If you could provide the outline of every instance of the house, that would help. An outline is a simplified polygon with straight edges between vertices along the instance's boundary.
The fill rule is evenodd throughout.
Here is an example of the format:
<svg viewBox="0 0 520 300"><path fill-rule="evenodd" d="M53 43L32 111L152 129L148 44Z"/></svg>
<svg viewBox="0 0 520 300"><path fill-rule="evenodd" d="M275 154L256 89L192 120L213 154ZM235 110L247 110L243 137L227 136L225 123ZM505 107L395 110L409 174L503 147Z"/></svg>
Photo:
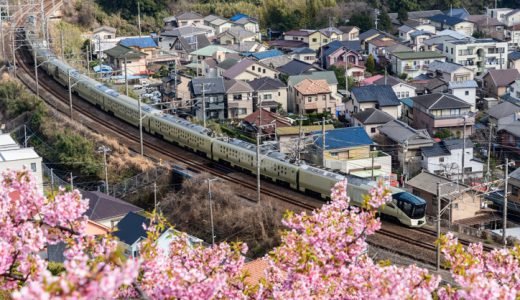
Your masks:
<svg viewBox="0 0 520 300"><path fill-rule="evenodd" d="M123 74L132 75L137 75L148 74L146 59L146 54L121 45L117 45L110 49L109 49L104 52L107 57L108 63L116 69L121 70Z"/></svg>
<svg viewBox="0 0 520 300"><path fill-rule="evenodd" d="M287 93L287 87L281 80L267 77L263 77L249 81L249 85L253 88L253 92L254 108L261 101L263 107L267 106L271 108L271 111L277 111L279 107L283 111L287 112L287 102L288 98Z"/></svg>
<svg viewBox="0 0 520 300"><path fill-rule="evenodd" d="M332 41L328 37L318 30L292 30L284 33L284 40L295 41L299 41L305 43L310 48L314 50L318 49L323 45L325 45Z"/></svg>
<svg viewBox="0 0 520 300"><path fill-rule="evenodd" d="M386 58L388 53L386 48L400 44L399 41L398 41L391 37L383 36L366 41L367 49L369 55L371 54L378 63L381 60Z"/></svg>
<svg viewBox="0 0 520 300"><path fill-rule="evenodd" d="M146 217L130 211L123 219L121 219L117 225L117 230L113 234L114 237L118 238L119 242L123 249L125 256L129 258L136 258L140 256L139 251L140 243L147 238L147 232L145 228L150 225L150 219ZM168 253L170 243L175 239L178 232L171 228L166 228L161 230L160 234L155 241L158 248ZM188 236L189 242L193 244L199 244L204 241L192 236Z"/></svg>
<svg viewBox="0 0 520 300"><path fill-rule="evenodd" d="M343 36L341 40L343 41L347 41L358 40L359 38L360 29L356 26L341 26L338 28L342 33L343 31Z"/></svg>
<svg viewBox="0 0 520 300"><path fill-rule="evenodd" d="M410 125L414 124L413 123L413 102L414 101L409 98L401 98L403 99L399 99L402 104L402 109L401 120L407 124Z"/></svg>
<svg viewBox="0 0 520 300"><path fill-rule="evenodd" d="M394 76L385 75L373 81L373 85L383 86L387 86L385 85L391 86L395 94L398 99L407 98L416 96L416 87Z"/></svg>
<svg viewBox="0 0 520 300"><path fill-rule="evenodd" d="M332 26L329 26L329 27L321 29L319 29L319 30L323 35L327 37L329 42L334 41L341 41L343 37L343 32L337 28Z"/></svg>
<svg viewBox="0 0 520 300"><path fill-rule="evenodd" d="M390 176L391 172L391 157L387 154L383 152L371 149L374 143L362 127L347 127L325 131L325 151L323 151L323 144L322 138L316 138L311 153L313 157L312 161L316 163L321 162L324 167L361 177L383 177ZM320 130L315 134L322 134Z"/></svg>
<svg viewBox="0 0 520 300"><path fill-rule="evenodd" d="M212 27L217 35L224 32L230 28L234 25L233 22L221 17L213 15L209 15L205 17L204 18L204 25L211 27Z"/></svg>
<svg viewBox="0 0 520 300"><path fill-rule="evenodd" d="M464 168L464 177L466 181L469 178L482 178L483 174L483 163L475 159L473 153L474 144L468 138L464 147L464 139L447 139L436 143L430 147L424 147L421 149L422 155L422 166L427 172L437 174L452 180L462 180L462 168ZM463 150L465 154L463 158Z"/></svg>
<svg viewBox="0 0 520 300"><path fill-rule="evenodd" d="M334 114L336 110L337 100L333 97L327 81L323 79L314 80L310 79L305 79L294 86L296 93L296 112L301 114L318 113L329 112Z"/></svg>
<svg viewBox="0 0 520 300"><path fill-rule="evenodd" d="M270 58L284 55L284 53L279 50L275 49L271 49L273 50L269 50L257 52L246 52L241 54L246 57L250 57L255 59L259 61Z"/></svg>
<svg viewBox="0 0 520 300"><path fill-rule="evenodd" d="M508 191L508 201L509 201L513 202L510 204L514 204L517 208L520 203L520 169L517 169L510 173L509 172Z"/></svg>
<svg viewBox="0 0 520 300"><path fill-rule="evenodd" d="M296 102L297 92L295 86L305 79L317 80L324 79L326 80L329 88L333 97L338 98L337 93L337 88L338 82L334 72L332 71L320 71L309 74L297 75L293 76L289 76L287 80L288 92L288 112L297 112L296 107Z"/></svg>
<svg viewBox="0 0 520 300"><path fill-rule="evenodd" d="M177 53L180 57L180 61L186 63L192 61L191 53L195 51L200 48L203 48L211 44L207 37L203 34L199 34L199 35L174 38L167 48L169 52L173 52Z"/></svg>
<svg viewBox="0 0 520 300"><path fill-rule="evenodd" d="M253 89L247 82L239 80L229 79L224 81L225 86L226 90L228 114L228 118L240 119L252 113L253 111Z"/></svg>
<svg viewBox="0 0 520 300"><path fill-rule="evenodd" d="M462 19L468 19L466 18L470 17L470 13L464 8L456 8L450 7L450 9L443 11L444 14L450 16L450 17L454 17Z"/></svg>
<svg viewBox="0 0 520 300"><path fill-rule="evenodd" d="M517 69L520 73L520 51L513 51L508 54L508 69Z"/></svg>
<svg viewBox="0 0 520 300"><path fill-rule="evenodd" d="M453 30L459 32L468 36L472 36L474 31L474 23L468 21L461 18L451 16L443 14L438 14L427 18L430 20L431 24L435 26L437 30L441 30L448 29Z"/></svg>
<svg viewBox="0 0 520 300"><path fill-rule="evenodd" d="M513 9L504 15L504 19L503 22L509 27L514 26L520 24L520 9Z"/></svg>
<svg viewBox="0 0 520 300"><path fill-rule="evenodd" d="M409 46L415 51L427 51L428 47L425 43L425 41L435 35L429 31L417 30L411 33L410 34L410 41Z"/></svg>
<svg viewBox="0 0 520 300"><path fill-rule="evenodd" d="M518 119L513 123L508 124L498 129L497 134L497 140L498 148L500 153L499 156L504 157L508 157L513 158L517 161L520 156L520 118L516 115Z"/></svg>
<svg viewBox="0 0 520 300"><path fill-rule="evenodd" d="M291 155L299 149L303 150L307 144L312 143L312 141L308 139L316 132L324 130L327 131L334 129L334 126L331 124L326 124L324 129L321 125L295 126L291 126L276 128L276 136L278 140L278 144L280 152Z"/></svg>
<svg viewBox="0 0 520 300"><path fill-rule="evenodd" d="M430 136L427 130L415 129L403 122L398 120L392 120L378 128L380 135L376 140L383 150L391 155L393 158L394 169L400 169L402 174L409 175L418 172L421 168L421 148L432 146L435 142Z"/></svg>
<svg viewBox="0 0 520 300"><path fill-rule="evenodd" d="M192 96L190 98L196 98L196 104L192 108L195 112L196 118L200 120L205 119L202 110L202 102L206 103L205 109L206 119L216 119L220 120L228 118L228 111L226 97L226 89L223 78L219 77L214 78L212 77L197 77L192 79L190 86ZM204 100L202 99L204 94Z"/></svg>
<svg viewBox="0 0 520 300"><path fill-rule="evenodd" d="M261 126L262 133L269 135L274 135L278 128L286 127L290 127L292 124L292 120L288 118L264 108L260 108L262 109L257 109L252 113L242 120L251 124L256 127Z"/></svg>
<svg viewBox="0 0 520 300"><path fill-rule="evenodd" d="M217 75L221 77L223 73L239 62L239 60L234 58L226 58L226 59L217 64L215 67L217 71Z"/></svg>
<svg viewBox="0 0 520 300"><path fill-rule="evenodd" d="M175 19L176 27L189 26L194 26L203 25L204 21L203 16L195 12L185 12L180 15L176 16Z"/></svg>
<svg viewBox="0 0 520 300"><path fill-rule="evenodd" d="M496 8L486 8L486 16L490 16L489 17L498 19L501 22L505 23L506 21L506 15L512 11L514 10L510 8L498 8L494 7Z"/></svg>
<svg viewBox="0 0 520 300"><path fill-rule="evenodd" d="M257 53L264 52L268 49L265 45L260 43L256 41L245 41L245 42L238 44L231 44L221 45L224 47L237 52L242 53Z"/></svg>
<svg viewBox="0 0 520 300"><path fill-rule="evenodd" d="M475 123L475 118L471 111L471 104L470 104L451 94L434 93L417 96L412 98L413 102L413 115L414 119L413 128L426 129L432 136L441 130L448 130L453 136L462 137L465 128L466 136L473 134L473 126Z"/></svg>
<svg viewBox="0 0 520 300"><path fill-rule="evenodd" d="M351 89L351 99L347 101L346 107L349 112L357 113L358 112L370 108L374 108L379 109L387 113L395 119L399 118L401 114L401 104L398 99L391 86L387 85L375 86L377 85L371 85L367 86L355 87Z"/></svg>
<svg viewBox="0 0 520 300"><path fill-rule="evenodd" d="M419 95L435 93L448 93L448 83L443 80L436 77L432 78L425 74L419 76L408 82L412 86L416 87L416 94Z"/></svg>
<svg viewBox="0 0 520 300"><path fill-rule="evenodd" d="M328 68L332 65L336 65L338 63L343 62L343 63L347 62L352 65L359 65L363 58L359 53L361 50L360 45L358 41L334 41L326 45L325 45L319 49L319 61L323 68Z"/></svg>
<svg viewBox="0 0 520 300"><path fill-rule="evenodd" d="M519 119L520 121L520 105L516 104L506 101L504 101L492 107L485 111L485 113L488 117L488 121L491 125L493 129L493 132L495 135L498 130L503 128L510 124L516 124Z"/></svg>
<svg viewBox="0 0 520 300"><path fill-rule="evenodd" d="M431 51L415 52L411 52L398 52L390 54L390 60L392 67L392 71L400 76L405 74L409 77L414 78L419 75L425 73L428 68L430 63L435 60L444 61L446 60L446 56L436 51Z"/></svg>
<svg viewBox="0 0 520 300"><path fill-rule="evenodd" d="M269 48L273 49L277 49L285 52L289 52L297 48L308 47L308 43L304 42L300 40L291 40L281 39L277 39L275 40L267 41ZM315 50L317 49L312 49Z"/></svg>
<svg viewBox="0 0 520 300"><path fill-rule="evenodd" d="M0 136L0 172L4 172L8 170L12 170L17 171L21 170L25 167L28 171L32 172L33 175L40 193L43 194L43 180L42 159L35 151L33 147L21 148L13 138L7 133L2 133Z"/></svg>
<svg viewBox="0 0 520 300"><path fill-rule="evenodd" d="M504 23L500 22L497 18L492 18L486 15L471 15L467 17L467 20L475 24L475 31L485 34L485 36L500 40L505 40L505 35L506 27Z"/></svg>
<svg viewBox="0 0 520 300"><path fill-rule="evenodd" d="M310 73L317 71L322 71L323 69L315 65L304 62L297 60L293 60L288 63L284 65L277 68L275 69L278 71L282 74L286 76L301 75L301 74Z"/></svg>
<svg viewBox="0 0 520 300"><path fill-rule="evenodd" d="M471 190L468 186L453 182L446 178L427 172L423 172L406 182L406 186L412 189L412 193L417 196L422 198L427 202L426 207L426 215L435 217L437 214L437 188L440 183L440 195L447 195L441 197L441 205L442 209L447 208L441 218L451 223L456 223L463 222L469 224L463 220L470 221L478 216L487 215L486 211L482 209L483 205L483 201L482 196L475 191ZM458 194L459 189L464 191Z"/></svg>
<svg viewBox="0 0 520 300"><path fill-rule="evenodd" d="M437 77L447 82L454 81L466 81L474 79L474 74L473 70L456 63L444 61L435 60L428 65L428 73L432 75L432 77Z"/></svg>
<svg viewBox="0 0 520 300"><path fill-rule="evenodd" d="M498 98L502 96L508 92L508 88L515 80L520 79L520 72L516 69L507 69L503 70L489 70L483 77L483 89L487 97L491 97Z"/></svg>
<svg viewBox="0 0 520 300"><path fill-rule="evenodd" d="M300 47L302 48L297 48L292 50L289 54L289 58L299 60L301 61L312 64L316 61L316 51L307 47Z"/></svg>
<svg viewBox="0 0 520 300"><path fill-rule="evenodd" d="M284 65L292 61L292 59L287 55L281 55L283 56L279 56L271 57L260 60L260 62L270 67L275 69Z"/></svg>
<svg viewBox="0 0 520 300"><path fill-rule="evenodd" d="M506 27L505 32L505 38L504 38L508 43L509 47L513 49L518 49L520 45L520 24L516 24L516 25L508 27Z"/></svg>
<svg viewBox="0 0 520 300"><path fill-rule="evenodd" d="M280 72L267 66L260 62L251 59L243 59L221 74L222 76L228 79L233 79L249 81L262 77L278 78Z"/></svg>
<svg viewBox="0 0 520 300"><path fill-rule="evenodd" d="M261 40L261 35L259 34L260 32L258 21L252 18L248 17L244 17L234 21L235 25L240 27L244 29L245 30L255 33L258 40Z"/></svg>
<svg viewBox="0 0 520 300"><path fill-rule="evenodd" d="M143 209L123 200L113 197L98 191L85 191L81 190L82 197L89 200L88 210L84 213L89 219L109 229L114 228L120 220L130 212L137 213L143 212Z"/></svg>
<svg viewBox="0 0 520 300"><path fill-rule="evenodd" d="M446 41L455 40L461 40L467 38L465 35L449 30L445 30L437 33L435 36L431 37L423 42L426 51L437 51L441 52L444 51L444 44ZM445 32L450 32L450 34L440 34L443 33L447 33ZM456 37L453 36L455 35Z"/></svg>
<svg viewBox="0 0 520 300"><path fill-rule="evenodd" d="M227 45L238 44L246 42L246 41L253 42L256 40L256 35L254 32L248 31L240 27L236 26L237 27L232 27L221 33L217 35L217 39L221 45Z"/></svg>
<svg viewBox="0 0 520 300"><path fill-rule="evenodd" d="M117 29L109 26L101 26L93 30L92 35L92 39L102 39L100 40L112 39L116 37L116 35Z"/></svg>
<svg viewBox="0 0 520 300"><path fill-rule="evenodd" d="M507 60L508 46L507 42L502 42L489 38L481 39L467 38L460 40L448 40L444 42L444 53L450 62L454 62L462 65L474 71L475 75L479 76L492 69L506 69L507 65Z"/></svg>
<svg viewBox="0 0 520 300"><path fill-rule="evenodd" d="M134 38L125 38L121 40L120 40L119 44L121 45L146 54L147 56L151 57L156 51L158 47L156 42L150 37L136 37Z"/></svg>
<svg viewBox="0 0 520 300"><path fill-rule="evenodd" d="M359 39L361 46L362 50L367 51L368 51L368 42L373 39L375 39L388 38L398 40L390 34L386 32L376 29L372 28L364 32L359 35Z"/></svg>
<svg viewBox="0 0 520 300"><path fill-rule="evenodd" d="M476 109L476 93L478 86L477 82L474 80L470 80L466 81L452 81L448 83L448 88L450 93L455 96L471 105L470 111L475 113Z"/></svg>
<svg viewBox="0 0 520 300"><path fill-rule="evenodd" d="M191 98L190 83L192 78L181 74L177 74L177 76L168 76L161 78L162 84L159 89L162 95L162 100L165 102L170 102L174 108L187 108L191 106L191 102L189 99Z"/></svg>
<svg viewBox="0 0 520 300"><path fill-rule="evenodd" d="M378 127L387 123L395 119L392 116L385 112L381 110L373 108L369 108L362 111L356 113L352 115L351 121L353 126L362 127L364 128L370 138L372 138L379 134Z"/></svg>
<svg viewBox="0 0 520 300"><path fill-rule="evenodd" d="M207 46L199 49L191 53L192 57L196 57L197 61L200 61L205 59L206 58L210 57L215 58L218 62L222 62L223 61L227 58L226 55L230 53L235 54L233 53L238 53L237 52L219 45L209 45Z"/></svg>

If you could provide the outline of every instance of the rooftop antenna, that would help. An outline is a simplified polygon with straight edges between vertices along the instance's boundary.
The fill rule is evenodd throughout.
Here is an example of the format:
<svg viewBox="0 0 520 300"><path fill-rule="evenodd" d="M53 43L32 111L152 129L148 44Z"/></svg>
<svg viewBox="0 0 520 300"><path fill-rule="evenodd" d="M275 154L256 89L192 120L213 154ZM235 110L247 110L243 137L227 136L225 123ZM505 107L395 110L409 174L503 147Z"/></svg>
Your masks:
<svg viewBox="0 0 520 300"><path fill-rule="evenodd" d="M453 10L452 12L453 8L452 6L454 5L450 4L450 17L454 16L453 15Z"/></svg>
<svg viewBox="0 0 520 300"><path fill-rule="evenodd" d="M138 8L137 6L138 10L138 23L139 37L141 37L141 26L140 11L140 3L138 0L137 4Z"/></svg>

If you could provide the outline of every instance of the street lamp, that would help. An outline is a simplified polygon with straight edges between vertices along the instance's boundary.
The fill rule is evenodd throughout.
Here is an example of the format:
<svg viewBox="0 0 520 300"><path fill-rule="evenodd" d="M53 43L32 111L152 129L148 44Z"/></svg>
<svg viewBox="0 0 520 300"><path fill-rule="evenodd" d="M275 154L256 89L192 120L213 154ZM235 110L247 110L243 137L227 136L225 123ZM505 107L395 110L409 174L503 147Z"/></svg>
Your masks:
<svg viewBox="0 0 520 300"><path fill-rule="evenodd" d="M220 180L220 178L213 178L211 179L206 179L208 186L208 195L210 214L211 233L212 239L212 244L213 246L215 242L214 223L213 218L212 199L211 186L211 182Z"/></svg>

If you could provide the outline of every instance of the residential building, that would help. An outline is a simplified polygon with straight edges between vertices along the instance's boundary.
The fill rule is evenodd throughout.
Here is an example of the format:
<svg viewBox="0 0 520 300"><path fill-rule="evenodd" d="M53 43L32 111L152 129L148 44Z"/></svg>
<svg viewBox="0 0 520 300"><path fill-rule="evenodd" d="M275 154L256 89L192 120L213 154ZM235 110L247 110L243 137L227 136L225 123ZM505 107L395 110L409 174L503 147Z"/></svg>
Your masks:
<svg viewBox="0 0 520 300"><path fill-rule="evenodd" d="M378 63L382 59L386 58L389 53L387 51L387 47L394 46L400 44L397 40L391 37L383 36L385 37L380 37L372 39L368 41L366 41L367 49L369 55L371 54Z"/></svg>
<svg viewBox="0 0 520 300"><path fill-rule="evenodd" d="M374 108L379 109L387 113L395 119L399 118L401 114L401 104L398 99L391 86L387 85L381 85L379 86L373 85L368 86L354 87L351 91L351 99L348 100L346 104L347 110L352 113L356 113L369 108Z"/></svg>
<svg viewBox="0 0 520 300"><path fill-rule="evenodd" d="M308 47L314 50L319 49L322 45L326 45L331 41L329 37L326 36L318 30L317 31L313 30L292 30L284 33L284 40L291 41L298 41L307 44Z"/></svg>
<svg viewBox="0 0 520 300"><path fill-rule="evenodd" d="M402 104L402 108L401 121L405 122L406 124L411 125L413 124L413 100L410 98L401 98L403 99L399 99Z"/></svg>
<svg viewBox="0 0 520 300"><path fill-rule="evenodd" d="M504 20L503 22L509 27L514 26L520 24L520 9L513 9L504 15Z"/></svg>
<svg viewBox="0 0 520 300"><path fill-rule="evenodd" d="M109 26L101 26L93 30L91 39L99 39L103 40L110 39L114 39L116 36L117 29Z"/></svg>
<svg viewBox="0 0 520 300"><path fill-rule="evenodd" d="M482 178L483 174L483 162L475 159L473 154L474 146L473 142L468 138L464 147L464 139L449 139L438 142L430 147L425 147L421 149L422 153L422 166L427 172L437 174L452 180L462 180L462 171L464 168L464 176L465 180L472 178ZM465 154L463 158L463 150Z"/></svg>
<svg viewBox="0 0 520 300"><path fill-rule="evenodd" d="M415 51L423 52L428 50L428 45L425 44L425 41L431 38L434 34L428 31L418 30L411 33L410 34L410 39L409 46Z"/></svg>
<svg viewBox="0 0 520 300"><path fill-rule="evenodd" d="M460 18L447 15L443 14L439 14L427 18L430 20L431 24L435 26L437 30L441 30L448 29L453 30L459 32L468 36L472 36L474 31L474 23Z"/></svg>
<svg viewBox="0 0 520 300"><path fill-rule="evenodd" d="M380 86L387 86L385 85L391 86L395 94L398 99L407 98L416 96L416 87L394 76L385 75L380 77L380 78L373 81L373 84Z"/></svg>
<svg viewBox="0 0 520 300"><path fill-rule="evenodd" d="M515 52L510 52L508 55L508 69L517 69L520 73L520 51L513 51Z"/></svg>
<svg viewBox="0 0 520 300"><path fill-rule="evenodd" d="M297 48L308 47L308 43L304 42L300 40L275 39L267 42L270 49L277 49L285 52L289 52ZM315 50L317 49L312 49Z"/></svg>
<svg viewBox="0 0 520 300"><path fill-rule="evenodd" d="M227 114L229 118L238 119L243 118L253 112L253 89L247 82L239 80L229 79L224 82L226 90L227 102L228 113Z"/></svg>
<svg viewBox="0 0 520 300"><path fill-rule="evenodd" d="M256 41L246 41L239 44L229 44L221 45L224 47L237 52L242 53L258 53L267 51L267 47L263 44Z"/></svg>
<svg viewBox="0 0 520 300"><path fill-rule="evenodd" d="M353 126L359 127L363 127L367 133L370 138L374 138L375 136L379 134L378 127L387 123L395 119L394 117L383 111L378 109L373 108L369 108L362 111L356 113L352 115L351 122Z"/></svg>
<svg viewBox="0 0 520 300"><path fill-rule="evenodd" d="M160 48L169 52L173 52L177 53L180 57L180 62L185 63L191 62L193 59L191 53L195 51L200 48L203 48L211 44L207 37L203 34L198 34L200 35L181 37L173 37L163 40L165 42L161 44L165 46L167 40L169 41L167 48Z"/></svg>
<svg viewBox="0 0 520 300"><path fill-rule="evenodd" d="M516 210L518 210L518 206L520 203L520 168L515 170L509 174L508 189L508 201L513 202L510 204L514 204L517 208ZM508 207L509 209L509 204Z"/></svg>
<svg viewBox="0 0 520 300"><path fill-rule="evenodd" d="M133 76L134 75L139 75L148 74L147 64L146 59L146 54L121 45L117 45L114 47L103 52L107 55L107 63L117 70L121 70L121 73Z"/></svg>
<svg viewBox="0 0 520 300"><path fill-rule="evenodd" d="M438 184L440 184L442 197L441 204L441 208L447 208L441 218L451 223L457 223L466 220L470 220L486 213L482 208L483 204L482 196L475 191L471 190L468 186L453 182L446 178L427 172L423 172L407 181L406 185L411 188L413 194L424 199L427 203L426 208L426 214L433 217L437 216L437 190ZM459 190L463 190L465 192L458 193Z"/></svg>
<svg viewBox="0 0 520 300"><path fill-rule="evenodd" d="M509 86L508 91L509 93L504 96L503 98L511 102L518 104L520 103L520 79L517 79Z"/></svg>
<svg viewBox="0 0 520 300"><path fill-rule="evenodd" d="M175 17L175 27L190 26L195 26L202 25L204 24L204 20L203 16L195 12L185 12L180 15Z"/></svg>
<svg viewBox="0 0 520 300"><path fill-rule="evenodd" d="M423 129L421 130L415 129L403 122L398 120L393 120L377 128L379 129L380 136L375 139L383 150L391 155L393 159L393 166L394 170L401 170L401 174L404 174L408 176L421 170L421 148L431 146L436 142L432 139L427 131Z"/></svg>
<svg viewBox="0 0 520 300"><path fill-rule="evenodd" d="M476 93L478 86L477 82L474 80L469 80L467 81L452 81L448 83L448 88L450 93L455 96L471 105L470 111L476 112Z"/></svg>
<svg viewBox="0 0 520 300"><path fill-rule="evenodd" d="M434 60L445 61L446 59L445 55L435 51L426 51L422 52L399 52L390 54L390 61L392 65L392 71L400 76L405 73L409 77L413 78L417 76L426 72L430 63L434 61Z"/></svg>
<svg viewBox="0 0 520 300"><path fill-rule="evenodd" d="M130 211L125 217L121 219L117 225L117 230L113 234L114 237L118 238L120 246L122 246L124 255L129 258L136 258L140 256L139 250L141 242L148 237L146 229L144 228L150 226L150 219L146 217ZM171 228L166 228L161 230L159 235L155 242L158 248L162 250L167 254L169 252L170 244L178 236L177 231ZM199 244L204 241L192 236L188 236L189 242L193 244Z"/></svg>
<svg viewBox="0 0 520 300"><path fill-rule="evenodd" d="M325 142L324 161L322 161L323 153L323 149L322 138L316 138L311 152L313 156L312 162L322 162L323 167L362 177L380 177L388 177L392 173L391 166L391 157L387 154L383 152L371 149L374 143L362 127L345 127L326 131L325 136ZM318 130L316 134L322 134Z"/></svg>
<svg viewBox="0 0 520 300"><path fill-rule="evenodd" d="M208 45L208 46L201 48L197 49L197 50L192 52L191 55L196 58L196 61L201 61L209 57L215 58L218 62L222 62L223 61L227 58L226 55L230 53L237 53L236 51L223 47L219 45Z"/></svg>
<svg viewBox="0 0 520 300"><path fill-rule="evenodd" d="M220 120L228 118L228 111L226 97L226 89L223 78L219 77L214 78L210 77L197 77L192 79L190 87L192 95L192 98L196 98L196 105L191 108L195 111L196 118L200 120L205 119L202 110L202 106L203 100L206 105L205 107L206 119L218 119ZM204 90L204 101L202 98Z"/></svg>
<svg viewBox="0 0 520 300"><path fill-rule="evenodd" d="M432 136L440 130L449 130L453 136L462 137L465 128L466 136L473 134L473 126L475 122L475 118L471 112L471 105L455 96L450 94L433 93L435 94L427 94L411 98L413 101L413 115L414 119L413 128L426 129Z"/></svg>
<svg viewBox="0 0 520 300"><path fill-rule="evenodd" d="M504 23L500 22L497 18L492 18L486 15L471 15L467 17L467 20L475 24L475 31L485 34L485 36L493 38L500 40L505 40L505 35L506 27Z"/></svg>
<svg viewBox="0 0 520 300"><path fill-rule="evenodd" d="M233 22L230 21L224 18L214 15L209 15L205 17L204 18L204 25L211 27L212 27L217 35L223 33L234 25Z"/></svg>
<svg viewBox="0 0 520 300"><path fill-rule="evenodd" d="M448 40L444 42L444 53L450 62L454 62L462 65L474 71L475 75L478 76L482 75L487 71L493 69L507 69L507 60L508 46L507 42L500 42L491 38L481 39L468 38L461 40Z"/></svg>
<svg viewBox="0 0 520 300"><path fill-rule="evenodd" d="M234 21L235 25L240 27L247 31L248 31L252 32L256 34L256 37L260 42L261 38L260 31L258 21L252 18L248 17L244 17Z"/></svg>
<svg viewBox="0 0 520 300"><path fill-rule="evenodd" d="M256 52L246 52L241 54L246 57L253 58L256 60L261 61L270 58L284 55L284 53L279 50L275 49L270 49L272 50L268 50Z"/></svg>
<svg viewBox="0 0 520 300"><path fill-rule="evenodd" d="M265 108L260 108L262 109L257 109L252 113L244 118L243 121L247 122L257 128L260 124L262 133L266 135L274 136L277 129L284 127L290 127L292 124L292 120L277 113L272 112Z"/></svg>
<svg viewBox="0 0 520 300"><path fill-rule="evenodd" d="M373 39L378 39L386 37L387 38L392 38L398 40L390 34L386 32L376 29L372 28L360 34L359 35L359 40L363 51L368 51L368 42Z"/></svg>
<svg viewBox="0 0 520 300"><path fill-rule="evenodd" d="M98 191L85 191L81 190L82 197L89 200L88 210L84 213L89 219L109 229L115 228L118 222L130 212L137 213L143 212L143 209L123 200L113 197Z"/></svg>
<svg viewBox="0 0 520 300"><path fill-rule="evenodd" d="M239 62L239 60L234 58L226 58L226 59L218 63L215 67L217 71L217 75L220 76L226 71Z"/></svg>
<svg viewBox="0 0 520 300"><path fill-rule="evenodd" d="M510 48L518 50L520 46L520 24L519 24L505 28L505 40L507 41Z"/></svg>
<svg viewBox="0 0 520 300"><path fill-rule="evenodd" d="M27 170L31 172L34 177L37 186L41 194L43 194L43 180L42 159L35 151L32 147L21 148L12 137L7 133L0 134L0 173L9 170L19 171L25 167Z"/></svg>
<svg viewBox="0 0 520 300"><path fill-rule="evenodd" d="M263 77L277 78L280 72L267 66L260 62L250 59L243 59L237 63L224 72L223 71L222 76L228 79L233 79L249 81Z"/></svg>
<svg viewBox="0 0 520 300"><path fill-rule="evenodd" d="M454 17L462 19L466 19L470 17L470 14L464 7L458 8L449 7L451 8L444 11L443 12L444 14L450 16L450 17Z"/></svg>
<svg viewBox="0 0 520 300"><path fill-rule="evenodd" d="M306 74L293 76L289 76L287 80L288 92L288 112L299 112L296 109L296 104L297 92L295 86L305 79L317 80L324 79L326 80L332 97L339 99L337 88L338 82L334 72L332 71L321 71L317 72L314 72L310 74Z"/></svg>
<svg viewBox="0 0 520 300"><path fill-rule="evenodd" d="M292 59L300 60L301 61L312 64L317 61L316 60L316 51L307 47L301 47L303 48L298 48L294 49L289 53L289 57Z"/></svg>
<svg viewBox="0 0 520 300"><path fill-rule="evenodd" d="M341 62L347 62L352 65L359 65L363 58L359 53L361 50L359 41L335 41L323 46L319 50L319 57L320 65L324 68L328 68L332 65L335 65Z"/></svg>
<svg viewBox="0 0 520 300"><path fill-rule="evenodd" d="M292 60L286 64L275 69L278 71L282 74L286 76L300 75L302 74L311 73L317 71L322 71L323 69L316 65L310 64L297 60Z"/></svg>
<svg viewBox="0 0 520 300"><path fill-rule="evenodd" d="M358 40L359 38L360 29L356 26L341 26L340 25L339 30L343 32L343 36L341 40L343 41L347 41Z"/></svg>
<svg viewBox="0 0 520 300"><path fill-rule="evenodd" d="M474 71L460 64L451 62L435 60L428 65L428 73L432 75L432 77L437 77L447 82L454 81L466 81L474 79Z"/></svg>
<svg viewBox="0 0 520 300"><path fill-rule="evenodd" d="M498 98L504 95L508 92L508 87L518 79L520 79L520 72L516 69L506 69L502 70L489 70L483 77L483 89L487 97L491 97Z"/></svg>
<svg viewBox="0 0 520 300"><path fill-rule="evenodd" d="M296 112L302 114L317 113L330 112L334 113L336 111L337 99L331 96L331 91L325 79L311 80L313 79L304 79L293 87L296 91Z"/></svg>
<svg viewBox="0 0 520 300"><path fill-rule="evenodd" d="M501 153L497 154L502 157L509 157L516 161L520 158L520 118L517 114L517 121L514 122L500 128L497 132L497 141L498 147L494 150Z"/></svg>
<svg viewBox="0 0 520 300"><path fill-rule="evenodd" d="M318 30L326 37L327 37L329 42L334 41L342 41L343 37L343 32L339 29L335 27L331 26Z"/></svg>
<svg viewBox="0 0 520 300"><path fill-rule="evenodd" d="M235 26L237 27L232 27L221 33L217 35L218 40L221 45L225 45L238 44L243 43L247 41L254 42L256 39L256 33L246 30L241 27Z"/></svg>
<svg viewBox="0 0 520 300"><path fill-rule="evenodd" d="M292 61L292 59L287 55L281 55L283 56L278 56L266 58L259 61L266 65L272 68L276 68L275 69L284 65Z"/></svg>
<svg viewBox="0 0 520 300"><path fill-rule="evenodd" d="M261 101L263 107L267 106L270 107L271 111L277 111L280 107L283 111L287 112L287 102L288 98L287 91L287 87L281 80L267 77L262 77L248 82L251 87L252 87L253 91L253 103L254 107Z"/></svg>
<svg viewBox="0 0 520 300"><path fill-rule="evenodd" d="M288 126L276 128L276 136L278 140L278 145L281 153L289 154L291 156L298 156L294 154L299 150L297 149L303 150L307 144L312 143L312 137L316 132L321 131L325 129L326 132L335 128L332 124L326 124L324 128L320 125L298 126Z"/></svg>
<svg viewBox="0 0 520 300"><path fill-rule="evenodd" d="M506 8L498 8L494 7L496 8L486 8L486 16L490 16L489 17L498 19L500 22L505 23L507 18L506 15L510 13L514 9Z"/></svg>
<svg viewBox="0 0 520 300"><path fill-rule="evenodd" d="M120 40L119 44L121 45L146 54L146 55L150 57L151 56L157 51L158 47L155 41L150 37L134 37L130 38L125 38L121 40Z"/></svg>
<svg viewBox="0 0 520 300"><path fill-rule="evenodd" d="M492 131L495 136L497 131L506 127L510 124L517 124L520 119L520 105L506 101L503 101L485 111L485 113L488 117L488 121L492 127Z"/></svg>

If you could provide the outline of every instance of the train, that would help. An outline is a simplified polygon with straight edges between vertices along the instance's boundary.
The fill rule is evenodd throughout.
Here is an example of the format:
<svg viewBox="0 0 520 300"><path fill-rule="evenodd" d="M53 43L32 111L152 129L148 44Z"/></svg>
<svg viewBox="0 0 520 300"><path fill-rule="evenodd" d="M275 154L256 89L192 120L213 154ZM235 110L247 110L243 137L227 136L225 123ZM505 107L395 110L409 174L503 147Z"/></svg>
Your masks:
<svg viewBox="0 0 520 300"><path fill-rule="evenodd" d="M200 154L214 161L239 169L248 173L256 175L257 170L256 153L256 145L236 138L218 137L209 129L179 117L165 113L147 104L142 104L141 107L144 114L142 122L143 130L159 137L171 143ZM301 192L316 195L323 200L329 199L331 188L339 181L346 179L348 183L347 190L353 204L360 205L363 200L363 196L376 186L377 182L305 164L296 164L292 162L282 153L273 148L266 148L262 147L260 163L261 176L265 179ZM27 38L30 32L25 31L26 39L31 55L36 55L36 59L46 73L67 89L69 82L74 84L71 91L96 107L134 126L139 126L139 113L137 100L120 93L101 83L81 73L65 62L56 57L46 45L36 42L36 38ZM402 224L409 227L422 227L425 223L426 201L406 191L397 188L389 187L392 192L392 201L380 208L381 213L395 218Z"/></svg>

